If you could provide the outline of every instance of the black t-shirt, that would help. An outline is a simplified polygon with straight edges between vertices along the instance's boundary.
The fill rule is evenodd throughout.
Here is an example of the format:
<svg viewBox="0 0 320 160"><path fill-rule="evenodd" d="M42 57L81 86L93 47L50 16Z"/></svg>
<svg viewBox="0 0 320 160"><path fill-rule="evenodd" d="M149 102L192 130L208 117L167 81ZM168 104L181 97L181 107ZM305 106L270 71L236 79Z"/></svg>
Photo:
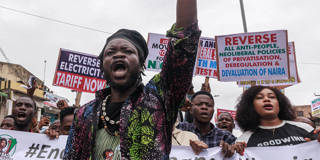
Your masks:
<svg viewBox="0 0 320 160"><path fill-rule="evenodd" d="M316 139L316 135L314 134L313 133L314 128L307 124L306 123L290 121L283 121L280 125L276 126L269 127L263 126L259 126L254 132L250 131L247 131L242 134L237 140L237 142L245 142L247 143L247 147L256 147L275 146L292 145L299 144L305 142L304 138Z"/></svg>

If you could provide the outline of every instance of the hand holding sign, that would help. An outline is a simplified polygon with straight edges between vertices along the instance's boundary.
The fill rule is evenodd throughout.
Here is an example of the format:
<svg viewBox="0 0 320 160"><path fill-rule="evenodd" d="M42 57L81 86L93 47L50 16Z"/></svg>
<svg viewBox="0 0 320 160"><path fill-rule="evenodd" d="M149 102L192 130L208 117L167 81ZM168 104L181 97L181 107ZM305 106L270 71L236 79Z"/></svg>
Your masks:
<svg viewBox="0 0 320 160"><path fill-rule="evenodd" d="M192 141L194 140L190 140L190 145L194 153L197 155L204 149L207 149L208 147L209 146L202 141L198 140Z"/></svg>
<svg viewBox="0 0 320 160"><path fill-rule="evenodd" d="M229 158L233 156L235 152L235 148L234 145L231 145L223 141L221 141L220 144L221 149L224 154L224 158L225 157Z"/></svg>

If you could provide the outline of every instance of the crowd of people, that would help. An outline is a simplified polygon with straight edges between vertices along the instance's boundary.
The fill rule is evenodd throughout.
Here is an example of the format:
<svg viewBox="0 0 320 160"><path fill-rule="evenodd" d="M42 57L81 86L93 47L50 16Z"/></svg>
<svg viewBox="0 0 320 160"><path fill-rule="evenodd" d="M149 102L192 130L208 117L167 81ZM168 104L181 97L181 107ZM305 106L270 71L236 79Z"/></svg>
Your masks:
<svg viewBox="0 0 320 160"><path fill-rule="evenodd" d="M214 147L220 147L227 158L236 152L243 154L246 147L293 145L317 139L320 143L319 130L305 123L294 121L296 117L288 98L275 88L260 86L254 86L245 91L241 96L236 108L236 120L243 133L240 137L233 136L232 132L235 127L235 122L231 114L223 113L218 116L216 126L212 122L214 111L215 103L208 83L203 83L201 90L194 93L192 83L192 75L196 57L197 47L201 32L198 27L197 20L197 0L177 0L176 22L166 34L170 39L161 72L153 77L145 86L141 77L144 73L146 56L148 56L148 49L146 41L140 33L134 30L120 29L108 38L99 56L101 67L108 84L106 88L97 92L95 99L79 108L67 107L61 110L59 119L50 124L49 128L43 131L51 139L57 138L61 135L68 135L63 159L70 160L106 159L106 153L112 153L111 159L168 159L172 145L179 145L190 146L196 155L204 149ZM36 104L32 97L25 96L17 99L13 106L12 116L6 116L1 124L1 129L8 129L26 132L41 132L44 121L35 125L33 118L36 112ZM278 143L277 139L290 136L301 137L299 141L289 141L285 143ZM1 146L6 142L1 139Z"/></svg>
<svg viewBox="0 0 320 160"><path fill-rule="evenodd" d="M203 149L220 146L225 153L226 158L231 156L236 152L243 154L245 147L257 147L289 145L299 144L305 142L316 139L320 140L316 132L314 123L310 119L303 117L296 117L292 107L288 98L277 89L271 87L257 86L253 86L243 93L236 107L237 109L236 115L237 123L244 133L240 137L236 138L232 133L235 126L235 121L230 113L226 112L221 113L217 118L216 126L211 122L214 114L214 97L202 87L198 92L193 93L190 99L186 95L183 104L179 110L185 113L189 112L192 118L191 123L186 120L186 113L184 119L178 115L172 129L172 145L190 146L193 150L195 154L199 154ZM13 114L5 117L2 121L0 127L2 129L40 133L42 122L34 127L33 120L34 114L36 107L33 98L26 96L18 98L14 104L13 110ZM74 119L75 107L64 107L59 114L60 118L52 123L43 133L47 135L51 140L59 137L59 135L69 135L72 124ZM279 141L279 139L291 136L296 136L299 141ZM6 139L1 139L0 147L4 148L8 143ZM101 127L103 132L107 128ZM1 150L1 154L8 152ZM102 137L106 140L111 137ZM120 137L115 135L113 137ZM80 108L75 115L79 112Z"/></svg>
<svg viewBox="0 0 320 160"><path fill-rule="evenodd" d="M20 131L36 133L40 133L44 133L51 137L54 136L64 135L68 135L72 124L75 107L66 107L61 110L59 114L60 120L57 120L50 124L46 121L47 117L42 117L39 123L35 123L34 121L36 109L36 104L32 97L26 96L22 96L17 99L13 106L13 110L12 115L5 116L1 123L0 128L1 129L13 130ZM47 129L42 132L42 128L47 125L49 125Z"/></svg>

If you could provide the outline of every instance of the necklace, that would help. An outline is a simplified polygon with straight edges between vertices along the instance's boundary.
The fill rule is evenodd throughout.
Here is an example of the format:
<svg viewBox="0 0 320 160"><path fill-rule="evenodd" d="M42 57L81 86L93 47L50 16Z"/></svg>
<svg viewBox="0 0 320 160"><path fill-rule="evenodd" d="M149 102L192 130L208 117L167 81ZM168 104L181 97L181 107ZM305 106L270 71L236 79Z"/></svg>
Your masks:
<svg viewBox="0 0 320 160"><path fill-rule="evenodd" d="M120 119L119 121L115 121L111 119L111 118L107 116L106 109L106 105L108 101L109 101L111 96L109 95L103 100L101 109L102 111L102 115L100 117L103 123L105 130L110 134L115 136L119 136L119 135L118 131L116 131L113 133L112 133L108 130L107 123L107 122L112 125L119 125L120 123Z"/></svg>

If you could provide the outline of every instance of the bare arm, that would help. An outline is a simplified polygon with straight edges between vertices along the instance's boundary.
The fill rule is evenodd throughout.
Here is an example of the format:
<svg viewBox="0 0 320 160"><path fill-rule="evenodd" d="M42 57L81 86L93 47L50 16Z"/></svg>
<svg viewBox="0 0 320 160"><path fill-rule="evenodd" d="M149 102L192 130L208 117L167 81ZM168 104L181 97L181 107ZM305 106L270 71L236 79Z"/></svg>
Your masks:
<svg viewBox="0 0 320 160"><path fill-rule="evenodd" d="M183 27L185 28L189 26L191 24L195 22L197 22L197 0L177 0L176 18L176 24L179 29L179 27Z"/></svg>

